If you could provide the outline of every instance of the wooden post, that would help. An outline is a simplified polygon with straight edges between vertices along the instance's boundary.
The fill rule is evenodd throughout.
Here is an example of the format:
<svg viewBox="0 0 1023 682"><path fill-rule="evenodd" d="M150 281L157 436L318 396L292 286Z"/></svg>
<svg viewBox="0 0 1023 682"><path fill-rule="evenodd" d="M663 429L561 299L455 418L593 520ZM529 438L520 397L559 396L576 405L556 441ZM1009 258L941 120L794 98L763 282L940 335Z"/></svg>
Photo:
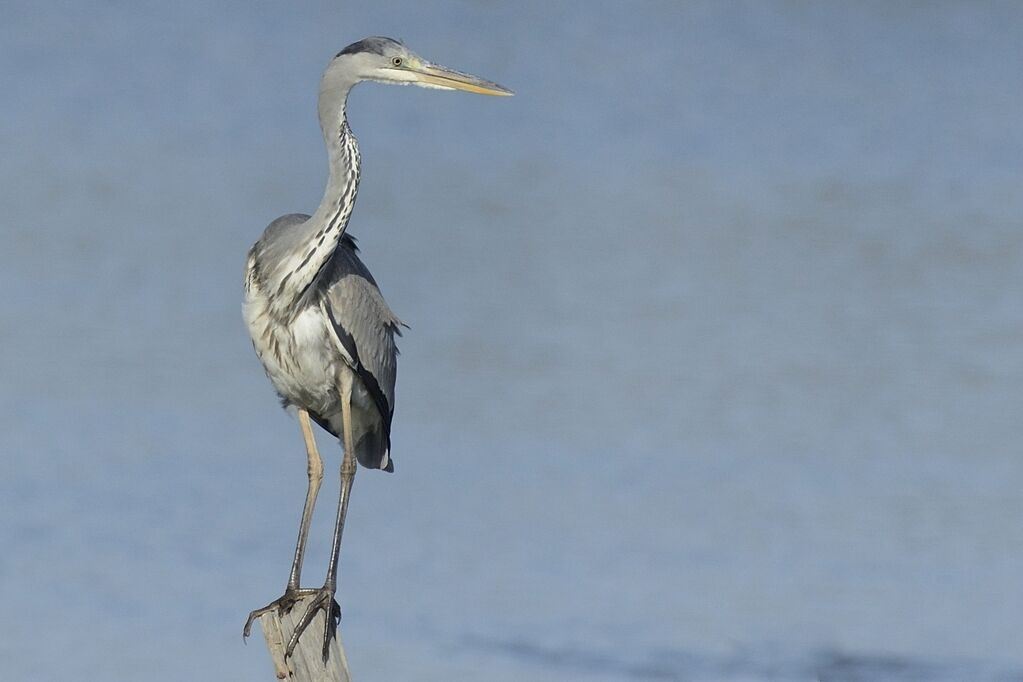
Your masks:
<svg viewBox="0 0 1023 682"><path fill-rule="evenodd" d="M295 627L311 600L312 596L301 598L289 613L279 617L276 609L272 609L260 617L260 623L275 670L277 679L292 682L352 682L339 632L337 637L330 643L329 657L326 666L321 659L322 644L325 622L324 614L321 610L303 633L292 656L286 660L285 653L287 644Z"/></svg>

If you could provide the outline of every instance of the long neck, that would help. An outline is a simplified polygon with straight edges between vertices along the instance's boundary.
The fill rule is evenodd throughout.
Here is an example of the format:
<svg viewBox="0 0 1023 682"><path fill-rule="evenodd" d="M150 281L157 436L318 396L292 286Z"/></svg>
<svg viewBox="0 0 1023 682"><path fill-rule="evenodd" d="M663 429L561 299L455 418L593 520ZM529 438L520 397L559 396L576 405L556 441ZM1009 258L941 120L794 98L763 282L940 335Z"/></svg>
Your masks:
<svg viewBox="0 0 1023 682"><path fill-rule="evenodd" d="M344 106L347 95L347 91L330 106L325 106L321 95L320 119L329 159L329 175L325 191L319 206L310 219L289 229L286 238L275 245L280 249L271 260L276 266L270 278L273 303L282 313L292 309L313 283L318 274L331 257L344 233L354 206L360 178L360 155L356 140L348 125Z"/></svg>
<svg viewBox="0 0 1023 682"><path fill-rule="evenodd" d="M309 255L302 257L320 263L312 273L318 272L323 263L330 257L346 229L356 200L360 177L361 159L357 141L350 129L342 106L334 126L323 125L323 131L329 159L329 172L327 184L319 206L308 223L315 226L314 242L310 244Z"/></svg>
<svg viewBox="0 0 1023 682"><path fill-rule="evenodd" d="M361 160L357 142L347 122L346 109L348 95L357 81L344 69L333 68L333 63L325 73L321 81L318 102L318 116L328 154L329 174L323 197L309 224L315 226L314 238L316 242L310 244L310 261L320 261L314 272L314 276L333 252L345 231L355 202L359 184Z"/></svg>

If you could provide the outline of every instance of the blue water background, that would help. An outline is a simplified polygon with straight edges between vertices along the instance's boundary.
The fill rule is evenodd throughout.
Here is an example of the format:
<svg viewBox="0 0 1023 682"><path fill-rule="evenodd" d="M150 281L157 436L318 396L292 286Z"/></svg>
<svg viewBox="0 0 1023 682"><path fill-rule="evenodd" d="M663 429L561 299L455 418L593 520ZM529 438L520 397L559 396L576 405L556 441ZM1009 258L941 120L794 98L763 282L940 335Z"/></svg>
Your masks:
<svg viewBox="0 0 1023 682"><path fill-rule="evenodd" d="M244 616L283 589L306 481L298 426L279 408L250 348L239 311L245 250L274 216L316 207L327 171L315 111L316 82L329 56L365 34L395 35L427 58L501 82L518 92L512 100L364 84L352 94L349 116L365 157L362 187L351 228L393 309L412 326L402 341L392 476L362 471L356 482L341 566L342 632L356 680L719 680L1023 680L1023 9L1017 3L569 2L48 2L7 1L0 24L0 548L0 657L7 680L269 679L270 667L260 638L241 645ZM305 582L322 580L337 482L328 474L313 534ZM328 472L336 471L339 449L322 437Z"/></svg>

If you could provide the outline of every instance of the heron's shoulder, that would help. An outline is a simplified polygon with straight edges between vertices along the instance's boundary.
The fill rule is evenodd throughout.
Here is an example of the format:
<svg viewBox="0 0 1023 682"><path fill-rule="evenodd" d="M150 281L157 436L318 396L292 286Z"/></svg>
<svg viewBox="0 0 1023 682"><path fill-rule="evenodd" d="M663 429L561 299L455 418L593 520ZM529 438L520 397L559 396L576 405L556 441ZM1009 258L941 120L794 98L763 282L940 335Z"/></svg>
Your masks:
<svg viewBox="0 0 1023 682"><path fill-rule="evenodd" d="M287 254L289 248L293 248L296 241L301 235L301 231L296 229L304 224L310 219L310 215L294 213L281 216L270 223L265 229L262 235L251 247L248 254L248 267L250 271L263 271L272 266Z"/></svg>
<svg viewBox="0 0 1023 682"><path fill-rule="evenodd" d="M260 242L266 243L271 242L292 228L303 224L309 220L311 216L307 214L295 213L279 216L266 227L260 240Z"/></svg>

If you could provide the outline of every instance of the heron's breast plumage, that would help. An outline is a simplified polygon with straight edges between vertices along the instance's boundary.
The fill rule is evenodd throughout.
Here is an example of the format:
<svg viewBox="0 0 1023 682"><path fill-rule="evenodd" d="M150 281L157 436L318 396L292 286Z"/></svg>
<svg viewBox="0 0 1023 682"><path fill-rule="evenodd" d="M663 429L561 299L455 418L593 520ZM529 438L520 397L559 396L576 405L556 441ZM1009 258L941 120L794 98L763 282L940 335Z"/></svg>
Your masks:
<svg viewBox="0 0 1023 682"><path fill-rule="evenodd" d="M339 409L337 402L337 378L345 359L338 354L330 337L329 322L319 306L309 306L282 320L273 315L267 299L259 290L247 296L245 314L254 348L272 384L284 402L308 409L325 417Z"/></svg>

